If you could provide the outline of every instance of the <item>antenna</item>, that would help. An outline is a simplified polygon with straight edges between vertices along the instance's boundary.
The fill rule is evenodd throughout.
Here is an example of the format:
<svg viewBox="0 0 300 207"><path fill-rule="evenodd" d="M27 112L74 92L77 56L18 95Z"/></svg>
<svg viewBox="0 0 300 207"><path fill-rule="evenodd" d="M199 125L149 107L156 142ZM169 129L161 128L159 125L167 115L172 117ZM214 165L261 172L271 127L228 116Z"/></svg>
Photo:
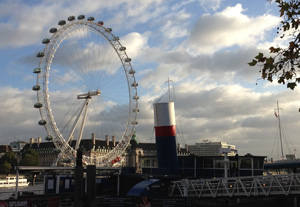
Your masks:
<svg viewBox="0 0 300 207"><path fill-rule="evenodd" d="M168 83L168 91L169 97L169 101L171 101L170 87L170 82L174 83L173 82L171 79L170 81L168 76L168 81L164 82L167 83Z"/></svg>

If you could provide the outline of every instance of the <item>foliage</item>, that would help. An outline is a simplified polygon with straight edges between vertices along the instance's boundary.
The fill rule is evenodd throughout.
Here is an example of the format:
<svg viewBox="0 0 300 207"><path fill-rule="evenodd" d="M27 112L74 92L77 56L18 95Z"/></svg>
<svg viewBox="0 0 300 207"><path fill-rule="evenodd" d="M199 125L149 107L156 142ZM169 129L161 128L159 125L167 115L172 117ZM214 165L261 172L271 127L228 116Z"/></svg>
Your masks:
<svg viewBox="0 0 300 207"><path fill-rule="evenodd" d="M26 154L22 159L20 162L20 165L23 166L37 166L38 164L38 160L31 154Z"/></svg>
<svg viewBox="0 0 300 207"><path fill-rule="evenodd" d="M300 81L300 76L296 74L300 72L300 56L299 52L300 48L300 35L298 27L299 27L300 21L299 17L300 13L300 4L299 0L275 0L279 8L280 16L282 19L278 28L277 34L281 33L280 38L286 38L289 42L286 48L276 47L273 46L268 49L272 56L267 57L263 53L259 53L251 62L247 63L251 66L259 65L262 69L260 70L262 79L266 79L271 82L276 78L279 84L283 84L287 83L287 88L294 89Z"/></svg>
<svg viewBox="0 0 300 207"><path fill-rule="evenodd" d="M11 151L9 151L5 153L0 159L0 173L4 174L13 173L16 165L18 164L17 161L16 155Z"/></svg>
<svg viewBox="0 0 300 207"><path fill-rule="evenodd" d="M32 149L27 149L27 151L26 149L22 155L22 158L20 162L20 165L23 166L37 166L38 164L38 155L36 151Z"/></svg>
<svg viewBox="0 0 300 207"><path fill-rule="evenodd" d="M0 165L0 173L3 174L8 174L12 172L12 168L13 169L11 164L5 160L6 161L1 162Z"/></svg>

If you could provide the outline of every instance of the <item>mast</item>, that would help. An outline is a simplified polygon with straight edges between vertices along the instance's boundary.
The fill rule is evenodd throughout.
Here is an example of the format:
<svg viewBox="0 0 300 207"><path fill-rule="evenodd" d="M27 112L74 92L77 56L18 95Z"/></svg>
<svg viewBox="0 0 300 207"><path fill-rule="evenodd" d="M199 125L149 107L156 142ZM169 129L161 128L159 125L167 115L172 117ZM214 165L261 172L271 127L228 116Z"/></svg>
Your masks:
<svg viewBox="0 0 300 207"><path fill-rule="evenodd" d="M168 90L169 98L169 102L171 102L171 98L170 89L170 82L174 82L171 80L170 81L168 76L168 81L164 82L167 83L168 83Z"/></svg>
<svg viewBox="0 0 300 207"><path fill-rule="evenodd" d="M278 120L279 132L280 139L281 151L281 157L284 158L283 146L282 141L282 134L281 125L280 116L280 112L279 112L281 108L279 108L278 99L277 102L277 109L273 109L277 111L275 111L275 116L276 116Z"/></svg>

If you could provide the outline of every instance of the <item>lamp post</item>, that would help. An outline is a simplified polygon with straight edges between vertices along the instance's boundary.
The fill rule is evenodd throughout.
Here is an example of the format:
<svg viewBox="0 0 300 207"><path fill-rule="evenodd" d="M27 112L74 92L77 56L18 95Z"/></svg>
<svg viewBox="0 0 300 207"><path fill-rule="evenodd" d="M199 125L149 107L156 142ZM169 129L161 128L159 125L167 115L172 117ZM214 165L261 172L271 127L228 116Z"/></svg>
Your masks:
<svg viewBox="0 0 300 207"><path fill-rule="evenodd" d="M232 152L231 151L230 146L227 147L229 148L220 148L220 153L223 154L224 154L224 178L227 179L228 177L228 165L229 161L227 157L228 153Z"/></svg>

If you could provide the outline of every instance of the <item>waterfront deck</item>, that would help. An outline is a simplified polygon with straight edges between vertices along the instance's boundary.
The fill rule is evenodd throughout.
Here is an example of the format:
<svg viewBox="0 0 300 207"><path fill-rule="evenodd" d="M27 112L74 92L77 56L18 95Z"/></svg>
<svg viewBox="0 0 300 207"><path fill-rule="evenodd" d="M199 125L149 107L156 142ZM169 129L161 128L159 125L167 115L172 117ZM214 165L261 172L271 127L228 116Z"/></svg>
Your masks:
<svg viewBox="0 0 300 207"><path fill-rule="evenodd" d="M209 198L224 197L239 197L244 196L248 197L255 196L261 196L284 195L300 195L300 174L289 174L285 175L276 175L260 176L238 177L209 179L188 180L184 179L179 181L174 181L171 187L170 196L195 197L205 197Z"/></svg>

